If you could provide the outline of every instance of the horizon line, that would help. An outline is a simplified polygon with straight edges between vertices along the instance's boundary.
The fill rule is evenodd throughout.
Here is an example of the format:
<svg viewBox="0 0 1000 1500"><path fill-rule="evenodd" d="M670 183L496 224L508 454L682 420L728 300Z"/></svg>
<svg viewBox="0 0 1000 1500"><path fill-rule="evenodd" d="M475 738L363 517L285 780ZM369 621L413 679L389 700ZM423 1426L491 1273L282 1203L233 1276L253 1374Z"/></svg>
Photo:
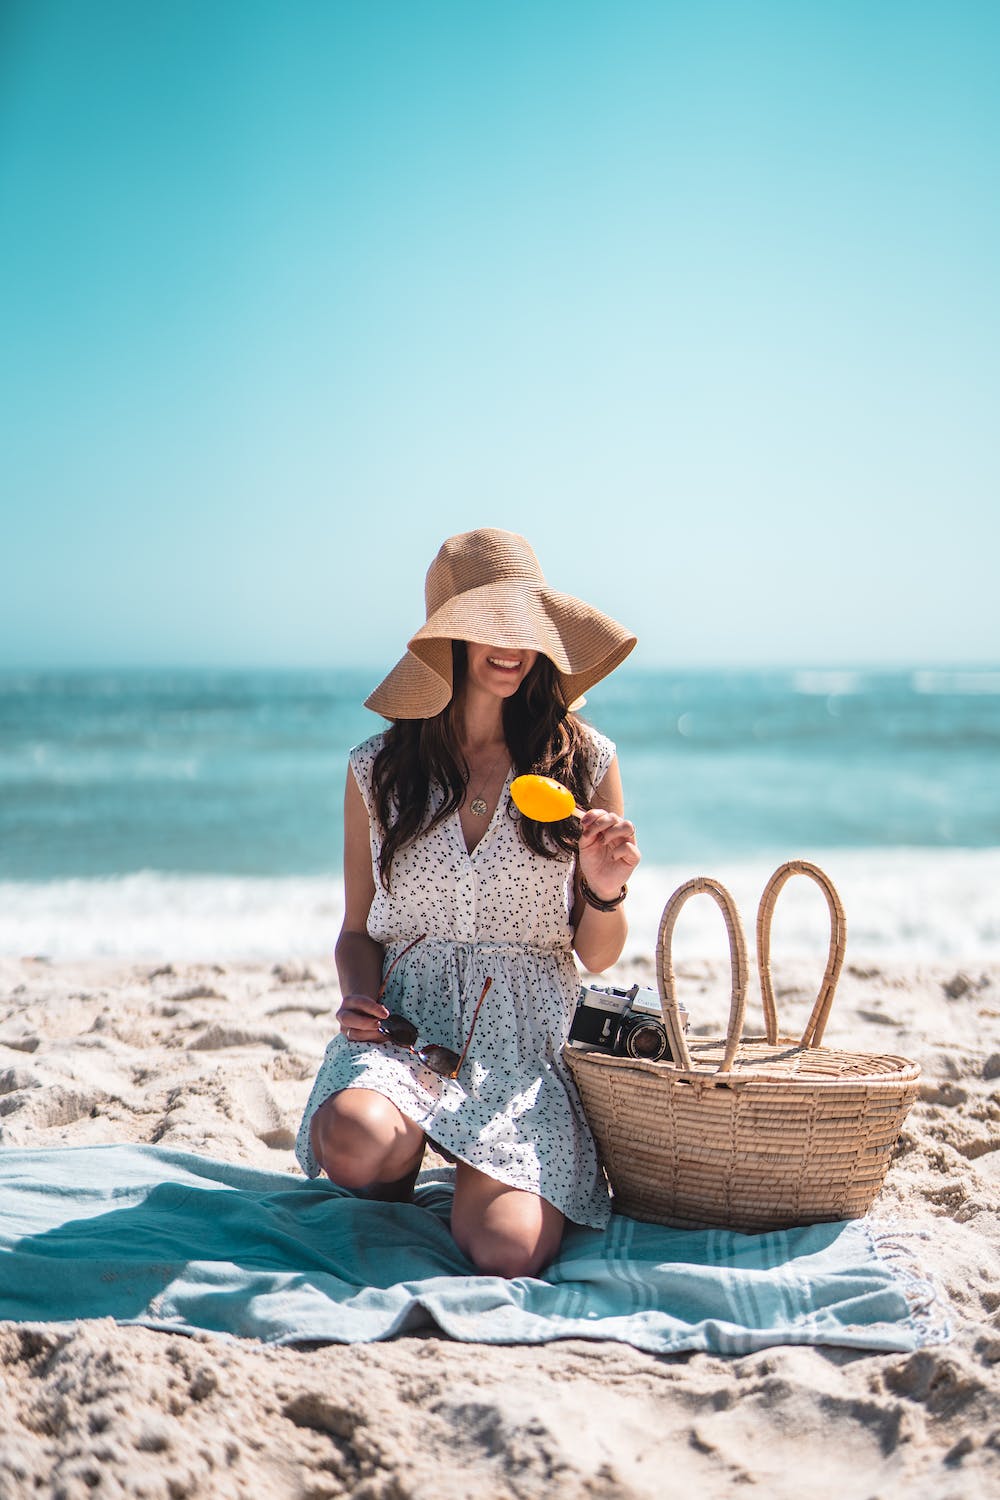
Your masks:
<svg viewBox="0 0 1000 1500"><path fill-rule="evenodd" d="M613 676L705 672L764 672L883 673L933 671L983 673L1000 672L1000 657L966 658L916 656L904 658L842 659L776 658L752 660L722 659L682 662L623 662L603 681L611 681ZM0 677L162 674L184 673L209 675L270 674L333 675L337 674L368 675L379 680L388 669L384 663L223 661L199 662L179 661L101 662L40 662L0 663ZM600 681L592 691L600 689Z"/></svg>

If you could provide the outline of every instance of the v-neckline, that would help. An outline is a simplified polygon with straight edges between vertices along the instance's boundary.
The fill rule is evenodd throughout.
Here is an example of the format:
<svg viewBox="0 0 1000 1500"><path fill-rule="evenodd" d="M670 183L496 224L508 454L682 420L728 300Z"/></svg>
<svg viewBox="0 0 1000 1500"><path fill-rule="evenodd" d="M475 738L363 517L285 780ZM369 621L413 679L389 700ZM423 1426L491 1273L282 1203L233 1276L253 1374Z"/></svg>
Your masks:
<svg viewBox="0 0 1000 1500"><path fill-rule="evenodd" d="M494 809L489 821L480 836L471 848L467 844L461 818L462 810L461 806L455 809L453 816L458 832L459 841L467 857L471 860L490 834L500 814L501 806L508 798L509 787L513 774L513 765L509 765L508 769Z"/></svg>

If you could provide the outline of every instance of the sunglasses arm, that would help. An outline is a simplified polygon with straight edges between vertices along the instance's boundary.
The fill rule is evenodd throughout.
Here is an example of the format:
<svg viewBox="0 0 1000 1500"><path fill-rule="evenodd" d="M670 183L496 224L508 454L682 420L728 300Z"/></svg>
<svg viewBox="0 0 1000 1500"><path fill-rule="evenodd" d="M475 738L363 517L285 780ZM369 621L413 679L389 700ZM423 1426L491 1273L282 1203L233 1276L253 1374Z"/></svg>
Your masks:
<svg viewBox="0 0 1000 1500"><path fill-rule="evenodd" d="M462 1051L454 1070L445 1076L456 1080L469 1049L482 1004L492 984L492 977L487 977L474 1011L472 1022Z"/></svg>
<svg viewBox="0 0 1000 1500"><path fill-rule="evenodd" d="M403 957L427 937L427 933L418 936L399 952L384 974L377 998L379 1002L383 1000L390 975Z"/></svg>

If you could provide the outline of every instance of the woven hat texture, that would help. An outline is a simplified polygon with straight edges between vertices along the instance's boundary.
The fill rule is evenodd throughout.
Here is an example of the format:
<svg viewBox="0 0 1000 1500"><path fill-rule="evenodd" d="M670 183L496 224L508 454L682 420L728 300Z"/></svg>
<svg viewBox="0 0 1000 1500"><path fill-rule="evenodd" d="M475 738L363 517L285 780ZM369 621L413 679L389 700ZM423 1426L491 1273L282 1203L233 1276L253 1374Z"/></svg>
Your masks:
<svg viewBox="0 0 1000 1500"><path fill-rule="evenodd" d="M365 701L365 706L387 718L430 718L445 708L453 693L451 641L463 640L491 646L535 650L547 656L559 672L567 704L572 703L623 661L638 639L622 625L585 602L549 588L530 543L517 534L496 528L481 528L446 539L429 568L425 585L426 621L410 640L406 654Z"/></svg>

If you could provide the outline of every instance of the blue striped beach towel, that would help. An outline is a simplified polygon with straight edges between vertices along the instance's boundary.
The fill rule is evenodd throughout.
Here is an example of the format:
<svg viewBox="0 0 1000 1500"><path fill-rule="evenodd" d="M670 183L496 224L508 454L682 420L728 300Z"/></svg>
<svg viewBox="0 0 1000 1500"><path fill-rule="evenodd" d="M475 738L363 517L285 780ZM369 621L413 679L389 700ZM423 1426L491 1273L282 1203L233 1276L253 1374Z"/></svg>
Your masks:
<svg viewBox="0 0 1000 1500"><path fill-rule="evenodd" d="M946 1313L928 1281L911 1264L902 1238L866 1219L751 1236L716 1230L675 1230L614 1216L606 1232L569 1226L560 1255L541 1278L509 1280L476 1274L448 1232L449 1173L427 1174L412 1205L368 1202L333 1186L155 1147L122 1145L0 1152L0 1320L58 1322L100 1318L178 1332L206 1331L278 1344L375 1341L430 1327L460 1341L530 1345L565 1338L617 1340L660 1355L696 1349L737 1356L779 1344L839 1345L857 1349L906 1351L949 1337Z"/></svg>

